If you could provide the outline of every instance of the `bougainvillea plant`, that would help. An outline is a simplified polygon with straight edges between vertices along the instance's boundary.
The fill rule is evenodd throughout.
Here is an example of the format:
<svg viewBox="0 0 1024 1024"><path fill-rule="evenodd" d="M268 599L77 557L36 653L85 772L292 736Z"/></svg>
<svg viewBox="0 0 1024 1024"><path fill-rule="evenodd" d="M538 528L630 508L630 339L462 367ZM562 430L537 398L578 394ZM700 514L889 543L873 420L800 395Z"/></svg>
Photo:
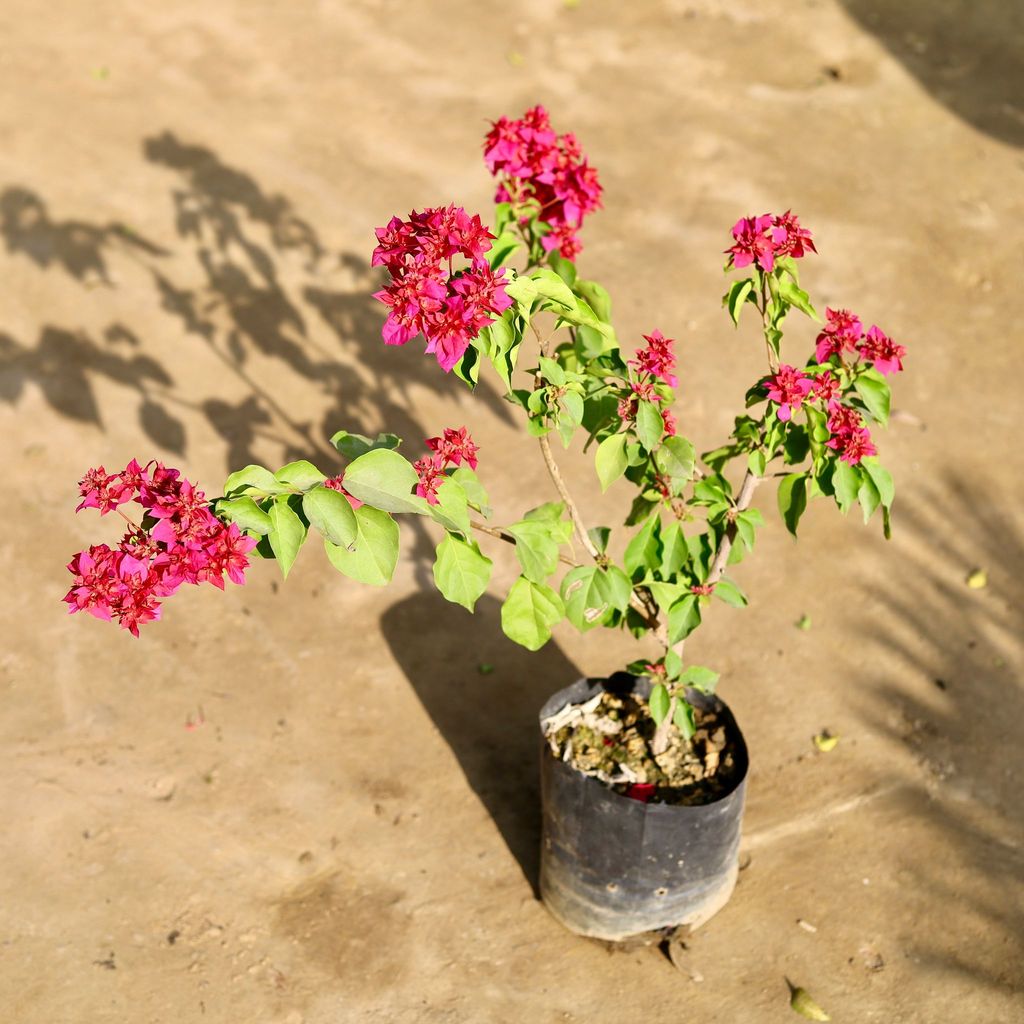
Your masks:
<svg viewBox="0 0 1024 1024"><path fill-rule="evenodd" d="M440 368L475 388L482 372L493 372L537 443L559 499L532 507L516 522L494 526L478 467L478 449L465 426L445 428L411 461L391 433L370 438L340 430L331 441L348 463L342 475L329 477L308 461L293 462L276 471L252 464L228 476L222 496L211 502L176 470L133 461L119 474L91 469L81 483L82 507L122 516L128 529L116 548L96 544L72 558L69 609L117 621L131 632L159 617L161 602L185 584L243 582L250 555L276 558L285 577L310 533L319 535L331 564L345 576L370 585L387 585L398 561L400 518L426 516L440 528L433 577L442 596L471 610L490 583L492 564L476 536L512 543L521 572L503 601L501 619L505 634L531 651L542 646L563 618L583 632L601 626L654 636L661 654L632 662L628 670L653 677L649 709L660 729L694 730L688 690L711 691L718 674L685 661L684 643L715 600L740 608L748 602L732 570L752 549L765 517L751 502L761 481L778 476L777 503L784 524L793 535L811 497L833 500L844 514L859 503L866 521L880 509L887 536L894 491L891 475L880 465L870 430L886 424L891 399L886 377L902 369L903 346L846 309L829 309L816 333L799 320L796 331L807 358L782 362L783 332L791 313L821 323L798 278L799 261L817 252L812 235L791 212L741 218L732 228L725 269L735 275L722 302L736 326L746 310L763 334L768 372L752 384L727 443L697 458L693 444L679 433L673 407L678 368L672 340L653 327L632 356L622 352L612 322L609 295L600 284L577 276L583 219L600 206L601 188L574 135L556 135L542 106L515 120L500 118L485 138L483 158L498 182L493 230L455 204L416 212L378 229L372 260L389 278L376 296L386 309L382 334L388 345L404 345L421 334ZM624 479L634 495L621 533L587 522L560 474L552 448L552 435L567 448L579 434L603 490ZM121 510L134 500L144 511L138 523Z"/></svg>

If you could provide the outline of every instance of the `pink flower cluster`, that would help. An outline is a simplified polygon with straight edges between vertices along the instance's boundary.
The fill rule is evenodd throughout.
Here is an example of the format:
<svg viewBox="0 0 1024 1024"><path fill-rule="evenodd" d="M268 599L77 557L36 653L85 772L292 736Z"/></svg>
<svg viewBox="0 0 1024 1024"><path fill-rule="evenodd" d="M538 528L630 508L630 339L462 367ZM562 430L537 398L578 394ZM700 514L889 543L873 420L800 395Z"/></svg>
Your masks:
<svg viewBox="0 0 1024 1024"><path fill-rule="evenodd" d="M838 379L828 369L816 377L812 377L789 365L782 365L776 374L768 378L765 384L769 399L779 404L778 417L782 422L790 420L794 410L800 408L805 401L820 401L829 413L827 424L831 436L826 445L838 452L841 458L851 464L858 464L863 457L876 454L877 450L870 438L870 433L858 411L841 403L841 391Z"/></svg>
<svg viewBox="0 0 1024 1024"><path fill-rule="evenodd" d="M626 422L633 422L636 418L639 401L644 400L659 405L666 400L656 391L655 382L659 380L674 388L678 383L678 378L671 372L677 362L673 351L674 339L664 337L660 330L654 330L651 335L642 336L648 344L645 348L637 351L635 357L627 362L634 368L640 379L630 382L630 392L619 400L617 412L620 419ZM675 436L677 431L676 418L669 408L663 406L660 410L666 436Z"/></svg>
<svg viewBox="0 0 1024 1024"><path fill-rule="evenodd" d="M670 372L676 366L676 359L673 351L674 339L665 338L659 330L654 330L651 335L642 336L648 344L646 348L638 350L634 358L629 360L629 365L633 366L640 376L648 375L661 380L673 388L678 385L677 377Z"/></svg>
<svg viewBox="0 0 1024 1024"><path fill-rule="evenodd" d="M864 333L861 319L846 309L835 310L828 308L826 312L826 322L816 341L816 359L821 364L835 355L842 362L846 354L852 354L854 359L860 358L872 364L877 371L885 376L903 369L902 359L906 354L905 347L896 343L875 325L871 327Z"/></svg>
<svg viewBox="0 0 1024 1024"><path fill-rule="evenodd" d="M730 257L730 265L738 270L755 263L768 274L773 270L776 260L783 257L802 258L808 251L817 253L809 229L801 227L797 216L788 211L780 216L768 214L755 217L741 218L732 228L734 243L726 252Z"/></svg>
<svg viewBox="0 0 1024 1024"><path fill-rule="evenodd" d="M388 285L373 296L390 308L382 332L386 345L403 345L421 332L427 341L426 352L433 354L447 373L462 359L471 339L513 303L504 288L504 269L493 273L485 257L494 237L477 215L470 217L463 208L451 205L412 212L406 222L395 216L385 227L376 229L377 244L370 265L386 267L392 278ZM460 256L471 262L468 269L455 270L452 260Z"/></svg>
<svg viewBox="0 0 1024 1024"><path fill-rule="evenodd" d="M71 613L85 610L99 619L115 620L137 637L140 625L160 618L160 600L173 594L183 583L196 584L208 582L223 590L225 572L234 583L244 584L244 572L249 564L247 555L258 543L233 524L227 525L211 513L204 494L175 470L153 462L142 468L134 458L121 473L109 474L101 467L90 470L79 484L82 501L75 511L96 507L102 515L134 500L147 511L142 527L118 511L130 527L115 549L100 543L76 554L67 567L75 579L65 599Z"/></svg>
<svg viewBox="0 0 1024 1024"><path fill-rule="evenodd" d="M495 201L535 205L539 209L538 220L549 228L541 243L546 251L557 249L566 259L575 259L582 247L577 235L585 217L601 206L601 188L596 169L591 167L572 132L558 135L552 130L548 113L543 106L535 106L516 121L503 117L494 123L484 142L484 159L489 171L500 179Z"/></svg>
<svg viewBox="0 0 1024 1024"><path fill-rule="evenodd" d="M814 379L792 366L783 364L773 376L768 378L766 385L768 398L779 405L778 419L785 422L791 419L793 410L800 408L802 404L814 387Z"/></svg>
<svg viewBox="0 0 1024 1024"><path fill-rule="evenodd" d="M827 424L831 435L827 445L838 453L841 459L852 465L859 464L863 457L877 454L877 447L871 442L869 430L864 425L860 413L847 406L839 406L832 410Z"/></svg>
<svg viewBox="0 0 1024 1024"><path fill-rule="evenodd" d="M419 478L416 490L417 495L426 499L428 503L434 505L438 504L437 489L444 481L447 469L451 466L460 466L464 460L470 468L475 470L478 464L477 455L479 449L468 433L467 427L457 428L446 428L441 436L427 439L425 443L434 454L424 457L413 464Z"/></svg>

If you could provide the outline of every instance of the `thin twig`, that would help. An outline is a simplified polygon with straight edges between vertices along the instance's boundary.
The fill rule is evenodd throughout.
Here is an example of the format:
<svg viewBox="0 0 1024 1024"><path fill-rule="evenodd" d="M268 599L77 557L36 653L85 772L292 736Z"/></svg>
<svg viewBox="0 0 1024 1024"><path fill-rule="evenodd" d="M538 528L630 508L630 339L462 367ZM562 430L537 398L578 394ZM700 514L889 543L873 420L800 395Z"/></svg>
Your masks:
<svg viewBox="0 0 1024 1024"><path fill-rule="evenodd" d="M734 519L727 527L705 583L712 586L720 580L724 572L737 532L736 524ZM744 512L750 505L754 491L761 478L755 475L748 469L744 477L734 509L736 513Z"/></svg>
<svg viewBox="0 0 1024 1024"><path fill-rule="evenodd" d="M597 562L600 558L600 553L587 531L577 507L566 486L552 454L548 435L544 435L539 438L540 446L544 460L550 476L566 507L580 542L591 557Z"/></svg>

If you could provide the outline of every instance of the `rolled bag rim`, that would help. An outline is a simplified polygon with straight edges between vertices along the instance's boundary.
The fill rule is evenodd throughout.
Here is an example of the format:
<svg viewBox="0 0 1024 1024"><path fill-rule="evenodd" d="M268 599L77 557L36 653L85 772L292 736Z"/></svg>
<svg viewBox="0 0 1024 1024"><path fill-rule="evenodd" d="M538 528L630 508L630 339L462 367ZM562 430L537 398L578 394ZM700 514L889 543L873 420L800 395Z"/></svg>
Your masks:
<svg viewBox="0 0 1024 1024"><path fill-rule="evenodd" d="M736 742L729 752L739 761L734 787L710 803L695 806L646 803L619 794L598 779L585 775L553 756L543 733L543 721L570 703L583 703L605 688L606 679L581 679L552 695L540 710L542 827L540 883L541 898L554 917L576 934L611 941L622 941L642 934L683 926L698 928L726 904L736 883L741 823L749 761L745 739L728 705L720 697L687 689L687 699L696 705L728 715ZM651 680L634 676L632 693L648 697Z"/></svg>

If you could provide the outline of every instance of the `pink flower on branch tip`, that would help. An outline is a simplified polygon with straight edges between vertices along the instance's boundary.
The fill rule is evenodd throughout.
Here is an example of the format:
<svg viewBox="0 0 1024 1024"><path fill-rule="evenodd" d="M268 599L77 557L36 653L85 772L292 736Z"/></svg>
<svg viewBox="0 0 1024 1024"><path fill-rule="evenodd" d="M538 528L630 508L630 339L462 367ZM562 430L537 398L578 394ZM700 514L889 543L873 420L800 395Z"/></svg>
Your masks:
<svg viewBox="0 0 1024 1024"><path fill-rule="evenodd" d="M439 504L437 489L446 477L444 470L444 462L438 455L425 457L415 462L413 466L419 478L416 488L416 494L425 499L431 506Z"/></svg>
<svg viewBox="0 0 1024 1024"><path fill-rule="evenodd" d="M841 394L840 382L831 371L826 370L814 379L811 394L814 399L823 403L830 412L838 407Z"/></svg>
<svg viewBox="0 0 1024 1024"><path fill-rule="evenodd" d="M814 383L812 379L794 367L783 364L775 375L768 378L765 385L769 399L779 404L778 419L785 422L791 419L792 411L800 407L812 389Z"/></svg>
<svg viewBox="0 0 1024 1024"><path fill-rule="evenodd" d="M446 428L441 437L428 438L425 444L440 457L444 465L452 464L459 467L464 459L470 467L475 470L477 466L477 455L479 448L472 440L466 427L457 428Z"/></svg>
<svg viewBox="0 0 1024 1024"><path fill-rule="evenodd" d="M386 345L403 345L421 333L427 341L427 352L434 355L447 373L460 361L473 338L513 303L505 291L504 270L493 272L485 259L494 237L475 214L472 218L463 208L452 205L412 212L406 222L394 216L385 227L376 229L378 243L370 263L387 268L391 281L373 296L390 308L381 332ZM469 260L469 266L456 270L453 259Z"/></svg>
<svg viewBox="0 0 1024 1024"><path fill-rule="evenodd" d="M711 596L714 591L715 584L696 584L689 587L691 593L700 596Z"/></svg>
<svg viewBox="0 0 1024 1024"><path fill-rule="evenodd" d="M834 436L827 442L827 446L837 451L841 459L852 465L858 465L864 457L877 454L877 447L871 442L870 433L865 427L858 430L850 431Z"/></svg>
<svg viewBox="0 0 1024 1024"><path fill-rule="evenodd" d="M508 202L537 210L538 220L548 229L541 242L546 251L558 250L564 258L573 259L582 250L577 234L586 216L600 207L602 190L596 169L590 166L574 135L569 133L559 136L552 130L548 113L543 106L536 106L516 120L503 117L494 122L484 141L484 160L489 170L499 181L496 196L496 202Z"/></svg>
<svg viewBox="0 0 1024 1024"><path fill-rule="evenodd" d="M437 490L446 477L446 470L451 466L459 466L464 462L472 469L476 469L478 463L477 456L479 448L473 441L466 427L457 428L446 428L441 436L426 439L425 444L435 454L422 458L413 464L419 479L416 489L416 494L426 499L429 504L439 504Z"/></svg>
<svg viewBox="0 0 1024 1024"><path fill-rule="evenodd" d="M867 332L859 347L859 352L864 360L871 363L876 371L886 376L892 373L901 371L903 367L902 359L906 354L905 347L896 343L876 326L872 326Z"/></svg>
<svg viewBox="0 0 1024 1024"><path fill-rule="evenodd" d="M841 459L852 465L859 464L862 458L877 454L877 449L871 441L869 430L864 427L862 416L858 411L848 406L840 405L832 411L827 424L831 437L826 443L828 447L836 451Z"/></svg>
<svg viewBox="0 0 1024 1024"><path fill-rule="evenodd" d="M90 471L79 486L84 499L79 508L96 507L102 514L133 499L146 511L145 528L133 524L115 549L99 544L76 554L68 565L74 583L64 599L71 613L84 610L100 619L115 620L137 637L141 625L160 618L160 600L174 594L183 583L196 584L208 582L223 590L225 573L232 582L243 584L248 554L256 545L256 540L214 516L203 493L177 471L153 462L142 468L134 458L120 474L108 475L101 467Z"/></svg>
<svg viewBox="0 0 1024 1024"><path fill-rule="evenodd" d="M777 260L784 257L801 258L808 252L816 252L810 231L800 226L798 217L789 211L780 216L766 214L754 217L744 217L737 221L731 232L735 243L725 251L730 257L730 266L740 270L754 263L767 274L773 270Z"/></svg>
<svg viewBox="0 0 1024 1024"><path fill-rule="evenodd" d="M640 375L650 375L673 387L678 385L677 377L670 372L676 366L676 359L673 351L674 339L664 337L660 330L654 330L651 335L643 335L648 346L637 351L634 358L629 360L629 365L633 366Z"/></svg>
<svg viewBox="0 0 1024 1024"><path fill-rule="evenodd" d="M808 251L816 253L816 248L813 242L811 232L800 225L798 217L787 210L783 215L773 218L772 235L775 245L774 258L789 256L795 259L802 258Z"/></svg>
<svg viewBox="0 0 1024 1024"><path fill-rule="evenodd" d="M824 363L833 355L842 358L845 353L855 353L863 332L863 327L860 318L845 309L834 310L827 307L825 325L817 337L815 359L820 363Z"/></svg>

